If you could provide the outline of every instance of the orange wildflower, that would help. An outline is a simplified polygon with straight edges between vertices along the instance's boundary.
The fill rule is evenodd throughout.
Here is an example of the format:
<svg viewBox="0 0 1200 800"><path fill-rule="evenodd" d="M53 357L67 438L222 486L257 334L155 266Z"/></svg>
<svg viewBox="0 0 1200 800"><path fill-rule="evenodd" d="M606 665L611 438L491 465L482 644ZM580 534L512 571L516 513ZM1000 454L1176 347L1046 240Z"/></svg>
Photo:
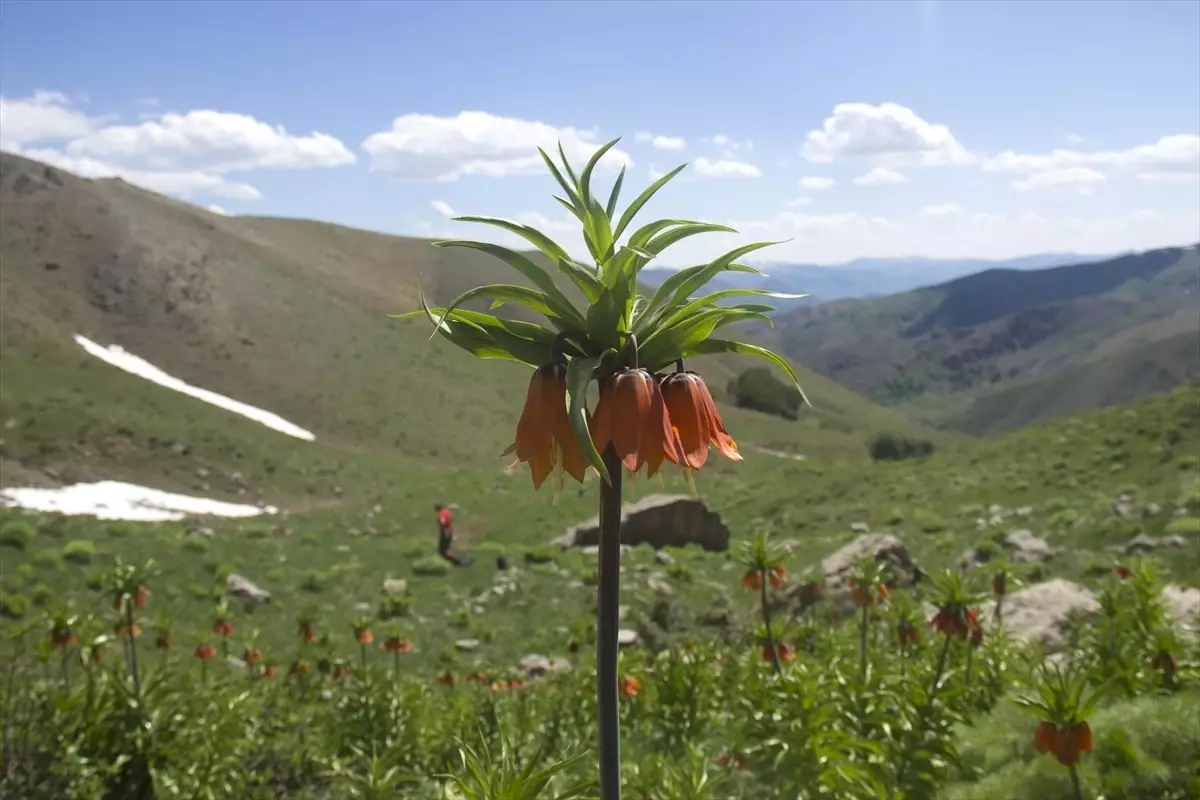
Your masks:
<svg viewBox="0 0 1200 800"><path fill-rule="evenodd" d="M851 580L847 583L853 588L851 594L854 605L858 607L873 605L876 601L876 595L880 602L887 600L891 594L886 584L880 584L877 588L875 596L871 595L862 587L858 585L856 581Z"/></svg>
<svg viewBox="0 0 1200 800"><path fill-rule="evenodd" d="M602 454L610 444L628 471L636 472L645 466L647 478L658 472L665 460L677 464L685 464L679 436L673 427L659 385L653 376L646 370L625 368L616 373L603 385L590 427L596 447Z"/></svg>
<svg viewBox="0 0 1200 800"><path fill-rule="evenodd" d="M233 635L234 629L231 623L224 619L218 617L213 624L213 632L219 636L226 637Z"/></svg>
<svg viewBox="0 0 1200 800"><path fill-rule="evenodd" d="M525 680L519 679L510 679L507 684L508 688L513 689L518 689L525 688L527 684Z"/></svg>
<svg viewBox="0 0 1200 800"><path fill-rule="evenodd" d="M292 675L307 675L311 670L311 665L308 661L302 660L297 660L292 663L288 672Z"/></svg>
<svg viewBox="0 0 1200 800"><path fill-rule="evenodd" d="M167 650L171 648L172 642L172 638L170 633L160 634L156 639L155 644L156 649L163 650Z"/></svg>
<svg viewBox="0 0 1200 800"><path fill-rule="evenodd" d="M1170 674L1174 673L1178 669L1178 665L1175 656L1167 650L1159 650L1152 658L1150 664L1151 668Z"/></svg>
<svg viewBox="0 0 1200 800"><path fill-rule="evenodd" d="M456 682L456 678L454 674L447 671L438 677L437 682L442 685L453 687Z"/></svg>
<svg viewBox="0 0 1200 800"><path fill-rule="evenodd" d="M118 624L114 626L117 637L122 639L131 638L130 634L132 633L132 638L136 638L141 635L141 626L136 624L130 626L126 624Z"/></svg>
<svg viewBox="0 0 1200 800"><path fill-rule="evenodd" d="M536 370L530 381L522 414L518 423L515 441L502 455L516 454L517 462L528 462L535 489L539 488L552 472L560 474L564 471L577 481L582 483L589 463L571 429L566 407L566 363L557 362L544 365Z"/></svg>
<svg viewBox="0 0 1200 800"><path fill-rule="evenodd" d="M762 585L762 572L756 568L746 572L741 581L742 588L752 591L757 591L761 589Z"/></svg>
<svg viewBox="0 0 1200 800"><path fill-rule="evenodd" d="M641 686L640 682L636 677L630 676L624 676L621 680L619 689L622 696L626 698L632 698L639 694L641 690Z"/></svg>
<svg viewBox="0 0 1200 800"><path fill-rule="evenodd" d="M245 648L242 659L246 664L251 665L257 663L262 660L263 656L262 652L257 648Z"/></svg>
<svg viewBox="0 0 1200 800"><path fill-rule="evenodd" d="M983 639L983 630L978 621L976 610L972 609L967 611L967 623L969 630L969 642L971 647L976 648L981 646Z"/></svg>
<svg viewBox="0 0 1200 800"><path fill-rule="evenodd" d="M994 576L992 580L992 589L994 594L998 597L1002 597L1006 595L1007 583L1006 577L1002 572Z"/></svg>
<svg viewBox="0 0 1200 800"><path fill-rule="evenodd" d="M50 638L52 646L63 648L72 646L77 643L77 638L68 626L67 628L56 628L52 630Z"/></svg>
<svg viewBox="0 0 1200 800"><path fill-rule="evenodd" d="M277 667L273 665L269 665L265 667L263 672L262 677L269 680L276 678L278 673Z"/></svg>
<svg viewBox="0 0 1200 800"><path fill-rule="evenodd" d="M298 634L305 643L312 643L317 639L315 631L311 625L307 624L301 624L298 629Z"/></svg>
<svg viewBox="0 0 1200 800"><path fill-rule="evenodd" d="M900 622L897 628L897 634L901 648L912 646L916 646L919 642L919 629L909 621L905 620Z"/></svg>
<svg viewBox="0 0 1200 800"><path fill-rule="evenodd" d="M780 590L787 577L787 569L781 565L777 565L770 570L769 575L770 583L773 590Z"/></svg>
<svg viewBox="0 0 1200 800"><path fill-rule="evenodd" d="M215 648L211 645L204 644L197 647L194 654L197 659L204 661L212 659L215 655Z"/></svg>
<svg viewBox="0 0 1200 800"><path fill-rule="evenodd" d="M789 645L781 643L776 645L775 653L780 662L790 662L795 660L795 650ZM772 650L768 647L762 648L762 656L764 660L771 661L772 657Z"/></svg>
<svg viewBox="0 0 1200 800"><path fill-rule="evenodd" d="M678 436L684 465L691 470L699 470L706 461L710 447L715 447L720 454L732 460L738 461L742 460L735 441L726 431L711 395L703 379L693 372L682 370L682 362L678 362L677 372L664 378L660 384L662 397L668 413L670 422Z"/></svg>
<svg viewBox="0 0 1200 800"><path fill-rule="evenodd" d="M1056 744L1054 754L1059 763L1064 766L1073 766L1078 763L1080 754L1088 752L1093 749L1092 735L1088 723L1080 722L1073 725L1064 725L1057 732Z"/></svg>
<svg viewBox="0 0 1200 800"><path fill-rule="evenodd" d="M938 611L930 622L931 626L948 636L952 636L959 639L966 639L968 635L974 636L973 630L979 626L975 610L946 608ZM981 630L979 636L983 636Z"/></svg>
<svg viewBox="0 0 1200 800"><path fill-rule="evenodd" d="M740 754L736 754L724 753L717 757L715 760L718 765L725 768L730 768L740 770L746 770L748 763L746 757Z"/></svg>
<svg viewBox="0 0 1200 800"><path fill-rule="evenodd" d="M1123 565L1119 565L1114 568L1114 573L1117 578L1121 580L1126 580L1132 577L1132 571L1127 567Z"/></svg>
<svg viewBox="0 0 1200 800"><path fill-rule="evenodd" d="M382 646L385 651L403 654L411 653L413 650L413 645L410 640L403 638L394 636L386 639Z"/></svg>
<svg viewBox="0 0 1200 800"><path fill-rule="evenodd" d="M1056 727L1052 722L1044 721L1037 726L1033 742L1034 749L1041 754L1047 754L1055 751L1057 747L1057 742L1058 732Z"/></svg>
<svg viewBox="0 0 1200 800"><path fill-rule="evenodd" d="M372 644L374 640L373 633L369 627L364 627L355 629L355 640L361 645L368 645Z"/></svg>
<svg viewBox="0 0 1200 800"><path fill-rule="evenodd" d="M348 677L350 673L350 670L348 666L343 664L333 666L332 677L336 679L342 679Z"/></svg>
<svg viewBox="0 0 1200 800"><path fill-rule="evenodd" d="M97 645L92 645L90 652L90 658L93 663L100 663L103 653L102 648Z"/></svg>

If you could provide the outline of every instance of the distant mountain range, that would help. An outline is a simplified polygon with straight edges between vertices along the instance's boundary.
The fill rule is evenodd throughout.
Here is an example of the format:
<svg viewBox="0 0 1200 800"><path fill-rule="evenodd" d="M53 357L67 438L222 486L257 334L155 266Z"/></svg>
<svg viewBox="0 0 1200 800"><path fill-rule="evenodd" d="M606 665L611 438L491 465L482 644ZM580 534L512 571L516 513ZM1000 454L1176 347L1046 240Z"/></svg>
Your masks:
<svg viewBox="0 0 1200 800"><path fill-rule="evenodd" d="M806 293L811 296L798 301L778 301L774 303L780 310L841 299L883 296L943 282L959 277L992 269L1033 270L1110 258L1111 255L1086 255L1067 253L1047 253L1005 260L969 259L897 258L858 259L840 264L827 266L781 262L754 263L766 275L762 277L741 274L711 283L714 288L749 287L789 293ZM647 268L641 272L642 281L656 287L675 270L666 268Z"/></svg>
<svg viewBox="0 0 1200 800"><path fill-rule="evenodd" d="M763 326L755 333L773 339L793 359L876 401L899 408L918 420L978 435L1016 428L1045 417L1064 415L1165 390L1190 377L1200 376L1200 253L1200 246L1165 248L1093 262L1042 269L993 268L947 282L879 298L849 299L795 308L777 315L774 332Z"/></svg>

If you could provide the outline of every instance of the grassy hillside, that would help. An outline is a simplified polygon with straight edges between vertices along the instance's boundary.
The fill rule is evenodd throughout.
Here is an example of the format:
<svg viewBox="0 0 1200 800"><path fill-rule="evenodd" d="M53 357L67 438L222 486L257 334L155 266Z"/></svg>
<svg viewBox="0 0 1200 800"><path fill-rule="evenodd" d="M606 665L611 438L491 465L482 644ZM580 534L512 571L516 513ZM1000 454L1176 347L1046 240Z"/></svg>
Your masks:
<svg viewBox="0 0 1200 800"><path fill-rule="evenodd" d="M1027 271L991 270L932 287L878 299L833 303L788 313L777 322L779 344L791 356L848 387L924 421L975 434L1006 430L1049 416L1067 414L1169 388L1185 377L1200 374L1200 349L1186 347L1187 337L1200 337L1200 250L1193 247L1156 250L1096 263ZM1065 370L1082 368L1089 377L1072 391ZM1020 411L1009 410L1019 395Z"/></svg>
<svg viewBox="0 0 1200 800"><path fill-rule="evenodd" d="M478 361L438 340L429 344L427 322L390 320L387 314L416 308L418 281L435 302L447 302L467 287L488 281L521 279L499 262L472 251L435 249L427 242L308 221L224 217L112 180L88 181L7 153L0 162L0 200L4 205L0 249L4 286L0 306L6 377L0 390L6 486L49 469L72 478L152 479L161 488L229 490L222 482L197 480L196 472L235 458L253 486L274 502L299 495L327 496L334 484L359 497L387 493L400 473L473 467L499 471L498 455L511 441L529 373L515 365ZM865 440L879 429L909 429L910 424L820 376L800 370L815 409L793 425L733 408L726 413L746 443L815 455L865 456ZM196 400L181 398L95 360L72 341L76 333L104 345L114 343L187 382L271 411L317 434L316 444L291 440ZM696 361L719 397L744 361L724 356ZM162 457L177 441L186 456Z"/></svg>

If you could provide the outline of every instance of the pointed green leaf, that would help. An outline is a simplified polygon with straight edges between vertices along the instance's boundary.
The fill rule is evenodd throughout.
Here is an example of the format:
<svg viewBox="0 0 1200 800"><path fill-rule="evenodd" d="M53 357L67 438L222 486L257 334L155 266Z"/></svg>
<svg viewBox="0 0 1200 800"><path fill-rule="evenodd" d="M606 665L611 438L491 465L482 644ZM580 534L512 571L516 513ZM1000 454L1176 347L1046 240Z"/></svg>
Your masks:
<svg viewBox="0 0 1200 800"><path fill-rule="evenodd" d="M475 222L500 228L515 234L528 241L540 250L552 260L569 257L565 250L550 238L536 228L500 218L485 216L464 216L452 218L457 222Z"/></svg>
<svg viewBox="0 0 1200 800"><path fill-rule="evenodd" d="M593 154L585 166L580 177L580 195L585 204L590 206L590 202L593 198L591 193L590 186L592 174L600 159L614 146L621 140L618 138L612 140L598 148Z"/></svg>
<svg viewBox="0 0 1200 800"><path fill-rule="evenodd" d="M556 326L562 329L563 320L551 305L546 293L523 286L504 284L492 284L472 288L462 293L449 304L442 313L443 317L449 316L460 305L473 299L480 298L493 299L501 303L509 301L515 302L545 316L553 322L557 321Z"/></svg>
<svg viewBox="0 0 1200 800"><path fill-rule="evenodd" d="M602 358L577 358L569 360L566 378L568 394L568 415L572 431L592 466L595 467L605 482L611 484L611 479L600 453L597 451L588 428L586 401L588 387L592 379L593 371Z"/></svg>
<svg viewBox="0 0 1200 800"><path fill-rule="evenodd" d="M539 146L538 151L547 166L557 181L574 204L578 211L573 212L577 217L582 214L583 207L578 194L572 184L566 181L559 169L545 151Z"/></svg>
<svg viewBox="0 0 1200 800"><path fill-rule="evenodd" d="M503 246L482 242L466 240L436 241L434 247L463 247L478 250L504 261L523 275L546 294L557 314L582 328L584 323L582 314L578 311L561 291L548 272L524 255Z"/></svg>
<svg viewBox="0 0 1200 800"><path fill-rule="evenodd" d="M623 213L614 231L614 238L619 239L624 230L632 221L634 217L645 204L664 185L687 166L686 163L677 167L661 177L639 195Z"/></svg>
<svg viewBox="0 0 1200 800"><path fill-rule="evenodd" d="M557 195L552 195L553 199L559 203L565 208L574 216L582 221L583 217L582 216L575 206L563 198Z"/></svg>
<svg viewBox="0 0 1200 800"><path fill-rule="evenodd" d="M595 275L591 268L567 258L563 258L558 261L559 270L569 277L584 294L590 303L596 302L604 291L604 285Z"/></svg>
<svg viewBox="0 0 1200 800"><path fill-rule="evenodd" d="M685 238L707 232L732 232L736 234L736 230L728 226L714 223L687 223L660 234L645 244L645 249L650 252L659 255L669 247Z"/></svg>
<svg viewBox="0 0 1200 800"><path fill-rule="evenodd" d="M663 325L668 326L695 312L710 306L714 306L721 300L734 297L745 296L760 296L778 299L800 299L810 295L804 294L791 294L758 289L729 289L719 291L691 300L673 312L664 320ZM767 306L771 311L774 307Z"/></svg>
<svg viewBox="0 0 1200 800"><path fill-rule="evenodd" d="M577 187L579 186L579 180L572 168L569 161L566 156L560 140L558 143L558 151L564 168L572 183Z"/></svg>
<svg viewBox="0 0 1200 800"><path fill-rule="evenodd" d="M811 407L811 403L805 394L791 365L784 359L772 351L757 345L729 340L714 339L710 338L691 346L688 351L682 354L684 358L691 355L706 355L726 353L731 353L755 356L769 361L777 366L792 379L793 383L800 392L803 402Z"/></svg>
<svg viewBox="0 0 1200 800"><path fill-rule="evenodd" d="M606 213L610 220L615 215L616 207L626 171L626 167L623 165L612 187L606 207Z"/></svg>

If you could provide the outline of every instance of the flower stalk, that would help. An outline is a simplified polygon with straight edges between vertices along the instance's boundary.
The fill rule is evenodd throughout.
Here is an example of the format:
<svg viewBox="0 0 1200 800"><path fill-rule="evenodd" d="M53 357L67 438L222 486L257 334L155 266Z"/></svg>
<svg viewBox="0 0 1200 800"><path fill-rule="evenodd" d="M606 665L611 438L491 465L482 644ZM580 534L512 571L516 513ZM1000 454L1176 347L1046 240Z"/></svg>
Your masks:
<svg viewBox="0 0 1200 800"><path fill-rule="evenodd" d="M619 800L621 793L618 674L619 641L618 636L620 594L619 590L622 466L614 448L609 446L604 453L604 461L611 480L600 485L600 535L598 572L597 655L600 790L601 800Z"/></svg>

